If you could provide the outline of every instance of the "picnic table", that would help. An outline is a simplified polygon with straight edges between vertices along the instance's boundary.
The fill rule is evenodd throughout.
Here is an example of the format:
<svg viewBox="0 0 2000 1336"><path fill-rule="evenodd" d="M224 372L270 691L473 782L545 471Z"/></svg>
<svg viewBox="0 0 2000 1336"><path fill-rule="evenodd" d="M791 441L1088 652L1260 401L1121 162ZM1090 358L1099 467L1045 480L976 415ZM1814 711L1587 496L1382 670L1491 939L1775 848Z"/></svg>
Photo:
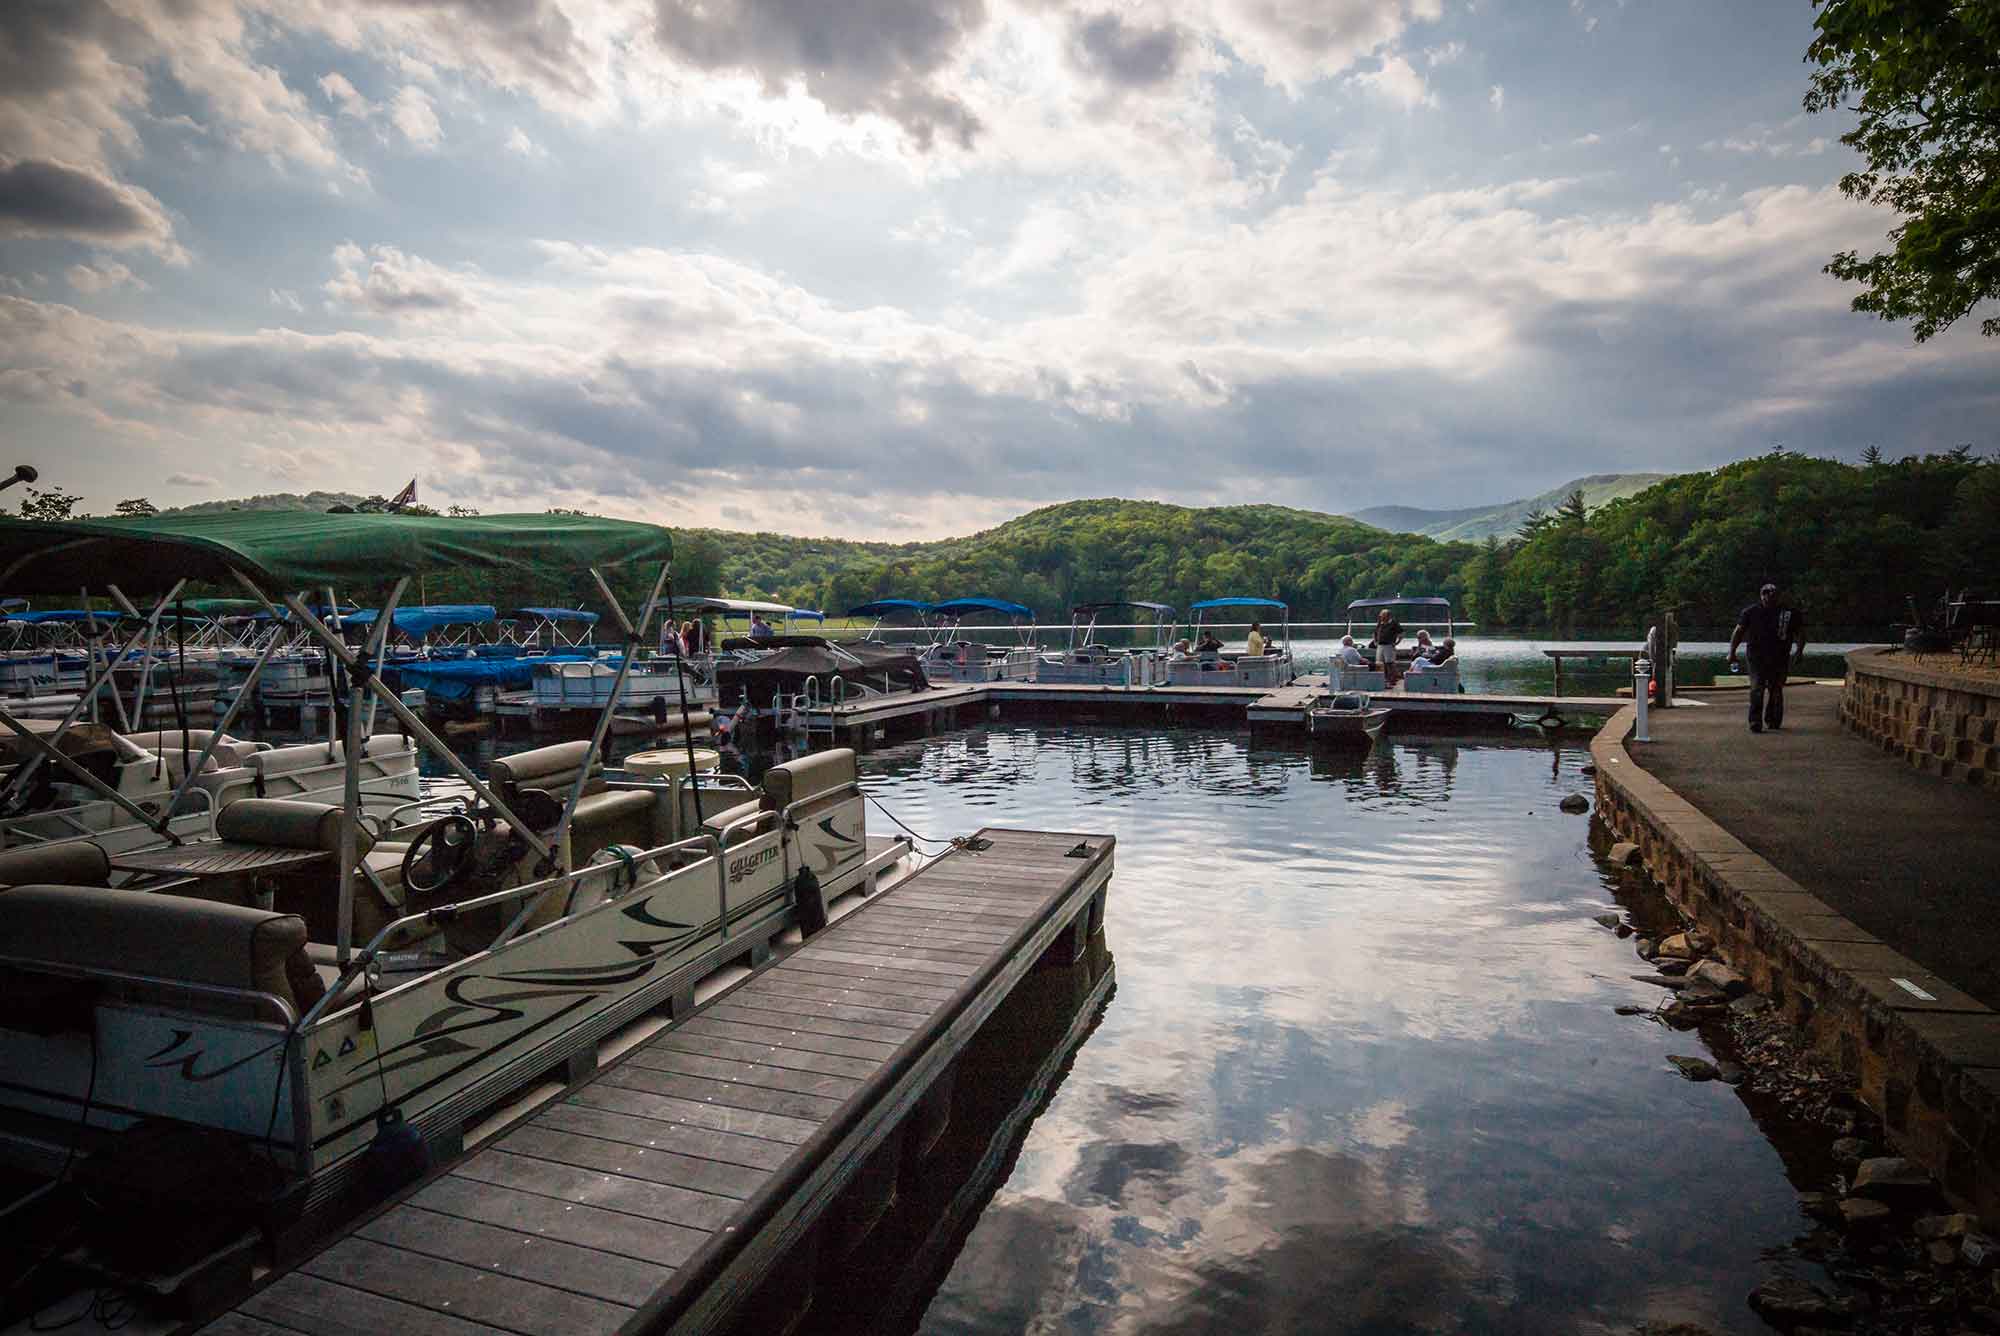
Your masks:
<svg viewBox="0 0 2000 1336"><path fill-rule="evenodd" d="M112 853L107 861L113 870L137 874L143 885L154 887L166 882L244 875L251 877L258 902L268 909L271 894L263 879L332 860L331 850L290 848L217 840L207 840L178 845L161 846Z"/></svg>

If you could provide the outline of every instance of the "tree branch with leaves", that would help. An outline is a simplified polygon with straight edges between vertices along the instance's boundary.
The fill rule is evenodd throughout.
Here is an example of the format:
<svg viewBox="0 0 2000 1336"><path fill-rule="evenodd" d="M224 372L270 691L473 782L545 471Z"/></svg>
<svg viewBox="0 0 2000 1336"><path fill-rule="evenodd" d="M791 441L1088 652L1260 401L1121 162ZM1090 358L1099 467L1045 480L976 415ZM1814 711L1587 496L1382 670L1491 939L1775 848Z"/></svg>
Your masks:
<svg viewBox="0 0 2000 1336"><path fill-rule="evenodd" d="M1815 0L1820 10L1806 59L1817 66L1803 104L1808 112L1852 112L1859 121L1840 141L1864 155L1866 168L1843 176L1839 188L1851 198L1885 205L1903 217L1889 233L1892 248L1864 260L1855 250L1834 255L1824 272L1866 288L1852 300L1853 309L1896 321L1912 321L1915 341L1922 343L2000 295L2000 57L2000 0ZM1982 334L2000 337L2000 316L1982 321Z"/></svg>

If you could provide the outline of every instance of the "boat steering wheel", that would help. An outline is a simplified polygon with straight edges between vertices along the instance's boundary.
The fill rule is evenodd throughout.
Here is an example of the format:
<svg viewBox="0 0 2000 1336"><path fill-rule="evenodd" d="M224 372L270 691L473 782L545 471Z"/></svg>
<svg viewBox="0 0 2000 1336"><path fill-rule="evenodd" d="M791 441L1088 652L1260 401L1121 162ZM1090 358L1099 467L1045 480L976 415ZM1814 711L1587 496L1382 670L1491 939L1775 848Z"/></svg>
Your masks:
<svg viewBox="0 0 2000 1336"><path fill-rule="evenodd" d="M477 827L471 819L461 814L443 816L430 824L411 842L402 859L401 874L405 890L420 895L434 895L457 883L471 870L476 846Z"/></svg>

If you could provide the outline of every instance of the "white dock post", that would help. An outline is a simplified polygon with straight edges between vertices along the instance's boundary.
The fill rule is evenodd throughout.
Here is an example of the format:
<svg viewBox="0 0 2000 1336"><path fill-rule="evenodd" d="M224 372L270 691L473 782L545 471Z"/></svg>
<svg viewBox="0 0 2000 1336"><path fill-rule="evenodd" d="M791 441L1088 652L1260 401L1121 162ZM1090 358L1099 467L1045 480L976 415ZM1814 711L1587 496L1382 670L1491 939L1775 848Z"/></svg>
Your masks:
<svg viewBox="0 0 2000 1336"><path fill-rule="evenodd" d="M1640 742L1650 742L1649 721L1650 692L1649 687L1652 671L1651 661L1643 656L1634 659L1633 675L1633 688L1636 716L1634 740Z"/></svg>

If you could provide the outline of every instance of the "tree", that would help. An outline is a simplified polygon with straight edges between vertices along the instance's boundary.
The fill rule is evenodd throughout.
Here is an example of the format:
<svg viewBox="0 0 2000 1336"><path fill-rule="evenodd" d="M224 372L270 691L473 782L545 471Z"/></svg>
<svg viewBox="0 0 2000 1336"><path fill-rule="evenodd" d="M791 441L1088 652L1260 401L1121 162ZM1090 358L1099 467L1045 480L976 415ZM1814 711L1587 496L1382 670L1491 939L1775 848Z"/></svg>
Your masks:
<svg viewBox="0 0 2000 1336"><path fill-rule="evenodd" d="M1982 0L1819 0L1820 10L1806 58L1818 66L1803 104L1808 111L1849 110L1860 120L1840 141L1864 155L1866 168L1843 176L1839 187L1848 197L1885 204L1904 218L1889 234L1894 248L1863 261L1854 250L1839 253L1825 267L1825 273L1866 287L1852 302L1853 309L1891 320L1912 320L1915 341L1922 343L2000 293L2000 67L1992 54L2000 48L2000 4ZM1982 334L2000 337L2000 316L1982 321Z"/></svg>
<svg viewBox="0 0 2000 1336"><path fill-rule="evenodd" d="M159 514L158 508L145 497L122 500L116 503L114 510L117 515L129 517L145 517Z"/></svg>
<svg viewBox="0 0 2000 1336"><path fill-rule="evenodd" d="M75 509L82 499L81 495L66 493L59 488L39 489L29 486L20 505L20 512L24 518L35 521L58 522L73 518Z"/></svg>
<svg viewBox="0 0 2000 1336"><path fill-rule="evenodd" d="M1868 468L1875 468L1881 466L1883 462L1883 456L1880 448L1872 444L1864 448L1860 458L1862 465Z"/></svg>
<svg viewBox="0 0 2000 1336"><path fill-rule="evenodd" d="M481 514L479 508L457 504L453 504L446 507L446 515L453 517L475 517Z"/></svg>

